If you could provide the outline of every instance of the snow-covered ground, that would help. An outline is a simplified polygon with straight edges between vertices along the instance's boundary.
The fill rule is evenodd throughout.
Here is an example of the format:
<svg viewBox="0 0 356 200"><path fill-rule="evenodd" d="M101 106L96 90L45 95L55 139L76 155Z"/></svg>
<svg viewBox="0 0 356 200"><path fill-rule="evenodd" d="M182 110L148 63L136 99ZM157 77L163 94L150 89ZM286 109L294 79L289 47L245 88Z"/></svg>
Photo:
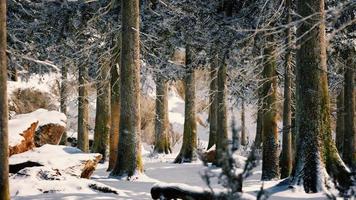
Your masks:
<svg viewBox="0 0 356 200"><path fill-rule="evenodd" d="M23 171L26 176L16 175L10 178L10 187L12 199L18 200L41 199L79 200L100 199L136 199L138 200L151 199L150 190L153 185L159 183L163 184L168 183L186 184L186 187L193 186L199 189L206 189L208 188L201 176L207 168L199 161L188 164L173 164L172 161L179 152L181 143L179 141L173 148L173 153L169 155L151 156L152 146L143 143L144 174L139 175L134 181L120 180L109 177L109 172L106 171L107 167L107 163L99 164L96 170L90 180L68 175L64 175L57 180L56 173L66 171L60 167L78 161L78 157L71 157L70 153L80 157L81 153L72 148L47 146L30 152L26 152L21 155L17 155L10 159L10 163L17 163L19 159L28 158L46 165L43 167L33 167ZM291 199L326 199L325 195L321 193L315 194L307 194L301 189L289 189L287 185L280 181L270 181L262 183L260 180L261 174L261 166L259 166L253 171L253 175L244 181L243 191L254 200L263 183L265 189L272 199L286 200ZM175 132L182 133L184 120L184 100L182 100L173 88L169 93L169 119L173 126ZM246 113L246 120L248 133L250 133L250 141L254 140L255 123L254 116L254 111L251 106L247 106ZM200 147L204 148L208 140L208 127L198 125L198 134ZM95 184L101 187L107 187L116 192L117 194L99 192L87 186ZM201 120L206 123L207 116L207 112L197 113ZM45 90L50 91L49 87L42 86L41 84L29 84L34 87ZM44 178L38 176L43 172L52 175L49 180L41 180ZM28 87L24 83L16 83L18 87ZM212 168L213 172L219 173L222 170ZM239 114L236 117L237 126L239 126ZM237 158L243 163L244 157L238 156ZM70 106L75 106L74 99ZM10 91L17 87L12 85ZM41 189L47 188L46 193ZM236 113L239 113L239 109L235 109ZM67 159L69 155L73 160Z"/></svg>

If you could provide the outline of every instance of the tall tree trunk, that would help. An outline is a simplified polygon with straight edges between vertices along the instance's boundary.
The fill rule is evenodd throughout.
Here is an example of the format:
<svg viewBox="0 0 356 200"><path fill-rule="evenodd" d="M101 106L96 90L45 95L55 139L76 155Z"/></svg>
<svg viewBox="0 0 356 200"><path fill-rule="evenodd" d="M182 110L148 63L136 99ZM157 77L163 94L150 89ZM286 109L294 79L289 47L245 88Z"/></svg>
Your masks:
<svg viewBox="0 0 356 200"><path fill-rule="evenodd" d="M121 59L120 76L121 83L120 91L121 107L119 135L118 155L116 165L110 175L119 176L125 175L132 176L137 171L141 172L143 170L143 166L141 156L140 138L141 130L140 101L140 55L139 18L139 0L133 0L129 1L121 1L122 21Z"/></svg>
<svg viewBox="0 0 356 200"><path fill-rule="evenodd" d="M277 118L277 110L276 106L277 100L277 81L276 62L276 58L272 35L267 42L267 46L264 50L264 54L265 58L264 62L263 77L265 81L263 85L262 92L264 98L263 101L263 138L262 136L263 144L263 152L262 175L262 180L269 180L277 178L280 176L279 169L279 160L278 141Z"/></svg>
<svg viewBox="0 0 356 200"><path fill-rule="evenodd" d="M297 148L296 163L293 171L294 175L293 184L303 184L305 191L309 193L319 192L325 189L327 183L326 176L327 178L326 169L331 177L335 178L339 188L346 188L351 184L350 173L338 154L336 146L332 138L330 123L330 102L328 90L327 74L326 53L325 28L324 22L325 18L324 4L324 0L317 0L313 1L305 0L298 0L297 7L298 14L303 18L308 18L303 20L298 28L297 33L299 40L299 48L297 54L297 84L296 97L297 101L296 114L297 140Z"/></svg>
<svg viewBox="0 0 356 200"><path fill-rule="evenodd" d="M78 148L80 149L84 152L89 152L89 148L88 129L89 112L88 93L88 88L87 90L88 84L88 69L84 65L80 65L79 68L79 87L78 108Z"/></svg>
<svg viewBox="0 0 356 200"><path fill-rule="evenodd" d="M109 65L106 63L104 63L100 70L98 77L97 90L96 112L95 125L94 136L94 140L92 150L95 153L99 153L103 156L101 161L105 161L107 156L107 150L109 140L110 128L110 96L111 90L110 92L109 69Z"/></svg>
<svg viewBox="0 0 356 200"><path fill-rule="evenodd" d="M209 123L210 127L209 134L209 141L207 149L209 149L214 145L216 144L217 124L217 75L218 69L216 68L217 60L217 56L215 55L212 59L214 60L211 62L210 79L210 87L209 102L210 104L209 109Z"/></svg>
<svg viewBox="0 0 356 200"><path fill-rule="evenodd" d="M257 111L256 128L256 133L255 137L254 146L259 149L262 147L262 135L263 119L262 121L263 115L262 104L262 100L260 92L261 89L257 89L259 90L258 104L257 102L258 109Z"/></svg>
<svg viewBox="0 0 356 200"><path fill-rule="evenodd" d="M228 139L227 130L227 116L226 99L227 93L226 89L227 85L226 75L227 71L227 65L225 62L219 67L218 74L218 94L217 92L218 98L217 96L218 111L217 116L218 120L217 127L216 150L217 154L216 155L216 159L217 163L218 167L222 163L224 154L226 152L227 148Z"/></svg>
<svg viewBox="0 0 356 200"><path fill-rule="evenodd" d="M246 132L245 117L245 101L246 100L242 99L241 106L241 144L242 146L246 146L248 144Z"/></svg>
<svg viewBox="0 0 356 200"><path fill-rule="evenodd" d="M346 164L356 170L356 130L355 107L355 93L356 85L355 81L356 73L356 63L355 59L356 53L349 49L347 63L345 71L344 86L344 103L345 113L344 124L345 126L343 152L343 158Z"/></svg>
<svg viewBox="0 0 356 200"><path fill-rule="evenodd" d="M194 69L187 69L187 74L185 80L185 113L184 124L183 143L180 152L174 162L174 163L178 163L191 162L196 159L197 141L197 135L196 112L196 100L195 94L196 90L195 81L195 73ZM187 67L192 63L191 53L188 45L186 49L186 65Z"/></svg>
<svg viewBox="0 0 356 200"><path fill-rule="evenodd" d="M287 48L285 58L284 93L283 117L283 138L282 145L281 160L280 164L281 168L281 178L285 178L289 176L291 172L292 168L292 143L291 126L292 120L291 103L291 70L292 58L291 49L290 45L291 45L292 36L291 27L287 27L286 33L286 42ZM292 22L291 11L291 0L286 0L287 18L287 26Z"/></svg>
<svg viewBox="0 0 356 200"><path fill-rule="evenodd" d="M120 83L119 72L120 52L119 48L118 46L114 53L113 63L110 70L111 75L110 79L111 93L111 118L110 139L110 147L109 162L108 171L111 171L114 167L116 163L118 155L119 135L120 112Z"/></svg>
<svg viewBox="0 0 356 200"><path fill-rule="evenodd" d="M7 88L7 62L6 49L7 45L6 16L6 0L1 0L0 5L0 65L0 114L1 118L0 123L0 200L10 200L9 187L9 166L8 159L9 155L8 150L8 111Z"/></svg>
<svg viewBox="0 0 356 200"><path fill-rule="evenodd" d="M155 152L160 153L165 153L167 154L171 153L170 143L169 138L169 129L168 108L168 85L167 81L162 78L161 75L157 75L156 88L156 102L155 131L155 146L154 148Z"/></svg>
<svg viewBox="0 0 356 200"><path fill-rule="evenodd" d="M61 71L61 78L60 95L60 111L66 115L67 115L67 95L68 97L67 90L67 78L68 68L66 64L66 63L62 66ZM66 131L65 131L62 136L60 143L61 145L65 145L67 140L67 135Z"/></svg>
<svg viewBox="0 0 356 200"><path fill-rule="evenodd" d="M335 142L339 153L341 154L343 153L344 137L345 130L345 126L344 119L345 121L344 106L344 90L343 87L337 97L337 114L336 129L336 133Z"/></svg>

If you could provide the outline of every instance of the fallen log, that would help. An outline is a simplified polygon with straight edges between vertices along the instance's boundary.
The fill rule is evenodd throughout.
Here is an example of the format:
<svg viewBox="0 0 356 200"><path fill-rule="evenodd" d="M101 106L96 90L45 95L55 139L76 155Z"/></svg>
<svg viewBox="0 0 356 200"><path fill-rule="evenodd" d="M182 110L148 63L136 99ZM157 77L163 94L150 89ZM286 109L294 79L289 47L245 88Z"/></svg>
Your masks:
<svg viewBox="0 0 356 200"><path fill-rule="evenodd" d="M21 133L17 133L15 132L10 134L12 134L10 138L16 138L12 140L10 140L9 149L9 156L11 156L17 154L22 153L34 148L35 147L34 140L34 136L38 123L39 122L35 122L31 124L30 127ZM10 123L11 125L11 120ZM19 135L14 135L17 134ZM21 137L22 135L22 139Z"/></svg>

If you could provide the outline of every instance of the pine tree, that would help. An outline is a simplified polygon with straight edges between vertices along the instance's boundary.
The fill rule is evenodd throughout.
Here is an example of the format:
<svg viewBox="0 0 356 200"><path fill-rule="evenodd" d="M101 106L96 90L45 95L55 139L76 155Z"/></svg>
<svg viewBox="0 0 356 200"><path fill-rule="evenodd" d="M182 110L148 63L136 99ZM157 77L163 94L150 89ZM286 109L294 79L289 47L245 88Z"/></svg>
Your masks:
<svg viewBox="0 0 356 200"><path fill-rule="evenodd" d="M89 111L88 92L88 88L87 90L88 84L88 70L86 66L80 64L79 69L79 87L78 108L78 148L82 150L84 152L89 152L89 144L88 131Z"/></svg>
<svg viewBox="0 0 356 200"><path fill-rule="evenodd" d="M120 114L119 139L117 161L114 168L110 174L114 176L120 176L124 175L133 176L136 172L140 172L143 170L143 166L141 158L141 150L140 141L141 127L140 104L140 35L139 37L140 8L139 10L140 0L133 0L129 1L121 1L122 20L121 53L120 78L121 82L120 87L120 97L121 101Z"/></svg>
<svg viewBox="0 0 356 200"><path fill-rule="evenodd" d="M197 145L197 135L196 112L196 99L195 94L196 90L195 79L195 71L191 68L192 58L190 47L187 44L186 51L186 61L187 73L185 79L185 115L184 122L183 143L180 152L173 163L178 163L191 162L197 159L196 155Z"/></svg>
<svg viewBox="0 0 356 200"><path fill-rule="evenodd" d="M277 100L277 84L276 59L273 36L269 36L266 46L264 50L264 68L262 74L265 81L262 88L263 102L262 106L263 110L263 124L262 133L263 149L262 176L262 180L269 180L277 178L280 176L279 169L279 160L278 141L277 118L277 110L276 106Z"/></svg>
<svg viewBox="0 0 356 200"><path fill-rule="evenodd" d="M6 54L7 42L6 19L6 0L1 0L0 5L0 65L0 114L1 118L0 123L0 200L10 200L9 187L9 169L8 156L9 158L8 149L8 111L7 88L7 58Z"/></svg>
<svg viewBox="0 0 356 200"><path fill-rule="evenodd" d="M155 152L160 153L167 153L165 154L171 153L170 143L169 136L169 129L168 108L168 84L166 80L161 76L163 75L157 75L156 88L156 102L155 107L156 105L155 127L155 146L154 148Z"/></svg>
<svg viewBox="0 0 356 200"><path fill-rule="evenodd" d="M284 88L284 93L283 116L283 134L282 147L280 167L281 167L281 178L285 178L289 176L291 172L292 168L292 138L291 127L292 123L291 102L291 71L292 58L291 49L290 44L291 46L292 35L291 28L289 27L286 30L286 42L287 48L285 57L285 61ZM287 20L287 25L288 27L292 21L292 10L291 0L286 0Z"/></svg>
<svg viewBox="0 0 356 200"><path fill-rule="evenodd" d="M216 144L217 124L217 73L218 71L216 67L217 61L217 57L215 54L212 59L210 73L210 82L209 101L209 105L210 103L209 110L209 123L210 127L209 134L209 141L207 149L209 149L214 145Z"/></svg>
<svg viewBox="0 0 356 200"><path fill-rule="evenodd" d="M106 161L108 142L109 142L110 126L111 121L110 118L110 92L111 94L110 88L110 84L109 79L110 77L109 65L105 62L99 70L99 75L97 76L98 80L97 85L97 93L96 110L95 125L94 136L94 140L92 150L92 152L99 153L103 156L102 161Z"/></svg>

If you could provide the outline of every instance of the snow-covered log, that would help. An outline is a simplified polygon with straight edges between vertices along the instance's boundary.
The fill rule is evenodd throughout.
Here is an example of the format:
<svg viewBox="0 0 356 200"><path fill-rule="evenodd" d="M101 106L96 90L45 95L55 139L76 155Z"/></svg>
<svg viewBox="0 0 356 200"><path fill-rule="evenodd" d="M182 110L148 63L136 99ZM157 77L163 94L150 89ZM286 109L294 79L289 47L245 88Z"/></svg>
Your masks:
<svg viewBox="0 0 356 200"><path fill-rule="evenodd" d="M25 130L23 132L19 132L17 131L22 129L16 129L15 124L16 124L20 121L9 120L9 128L10 132L9 137L9 156L27 151L35 147L34 140L34 136L36 128L37 128L38 122L35 122L31 124L26 128L21 130Z"/></svg>
<svg viewBox="0 0 356 200"><path fill-rule="evenodd" d="M57 170L69 174L73 176L84 178L90 178L102 156L99 154L92 154L84 153L76 148L64 146L52 145L47 144L43 146L20 154L14 155L9 159L10 166L20 165L22 163L27 163L29 162L34 163Z"/></svg>

